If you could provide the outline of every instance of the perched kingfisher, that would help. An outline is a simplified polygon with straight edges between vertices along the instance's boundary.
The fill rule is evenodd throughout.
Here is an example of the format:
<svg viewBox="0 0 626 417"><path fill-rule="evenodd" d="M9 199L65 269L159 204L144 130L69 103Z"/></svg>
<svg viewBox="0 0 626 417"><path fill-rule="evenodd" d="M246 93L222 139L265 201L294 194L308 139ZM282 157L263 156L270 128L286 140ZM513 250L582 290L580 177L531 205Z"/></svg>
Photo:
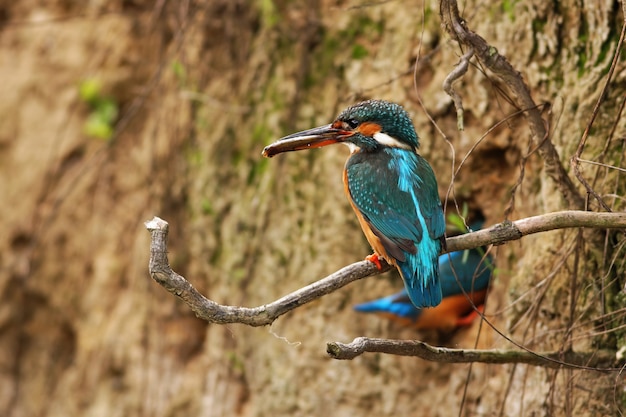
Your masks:
<svg viewBox="0 0 626 417"><path fill-rule="evenodd" d="M443 296L442 302L437 306L431 309L418 309L411 303L405 290L387 297L353 306L356 311L368 313L377 313L403 325L418 329L435 329L448 331L457 327L470 325L477 316L474 306L482 310L493 270L492 257L483 255L484 251L474 249L444 254L439 257L440 278Z"/></svg>
<svg viewBox="0 0 626 417"><path fill-rule="evenodd" d="M381 268L379 256L398 269L403 279L410 301L417 307L429 307L438 305L442 298L439 276L438 256L445 241L445 221L435 176L429 163L417 153L419 140L408 113L398 104L380 100L368 100L347 108L330 124L289 135L266 147L263 151L264 157L272 157L279 153L320 147L336 143L345 143L352 152L346 163L343 178L346 193L367 239L375 253L367 258Z"/></svg>

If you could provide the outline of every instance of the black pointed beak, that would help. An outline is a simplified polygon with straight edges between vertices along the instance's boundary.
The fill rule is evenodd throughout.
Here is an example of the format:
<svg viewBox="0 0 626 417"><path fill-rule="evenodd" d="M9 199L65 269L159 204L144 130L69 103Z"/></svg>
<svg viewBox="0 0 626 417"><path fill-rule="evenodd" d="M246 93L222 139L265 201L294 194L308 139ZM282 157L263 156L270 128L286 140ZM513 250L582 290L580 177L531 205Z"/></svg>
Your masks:
<svg viewBox="0 0 626 417"><path fill-rule="evenodd" d="M262 156L270 158L280 153L308 149L317 148L344 141L344 140L353 133L344 130L335 128L330 124L299 132L286 136L271 144L264 148L262 152Z"/></svg>

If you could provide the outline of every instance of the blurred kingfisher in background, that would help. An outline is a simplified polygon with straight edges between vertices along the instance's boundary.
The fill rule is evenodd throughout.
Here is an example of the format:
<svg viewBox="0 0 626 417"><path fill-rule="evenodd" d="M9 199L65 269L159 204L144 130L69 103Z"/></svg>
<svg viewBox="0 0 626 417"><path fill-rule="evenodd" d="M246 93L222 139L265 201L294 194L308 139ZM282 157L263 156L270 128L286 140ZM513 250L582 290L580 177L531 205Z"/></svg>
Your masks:
<svg viewBox="0 0 626 417"><path fill-rule="evenodd" d="M483 256L484 250L473 249L444 254L439 257L440 280L443 294L443 301L437 306L430 309L418 309L411 303L405 290L390 296L353 306L356 311L368 313L376 313L397 322L402 325L418 329L440 330L449 331L462 326L469 326L478 315L474 307L481 311L483 306L492 275L493 265L491 256Z"/></svg>
<svg viewBox="0 0 626 417"><path fill-rule="evenodd" d="M429 307L438 305L443 297L440 284L438 258L444 241L445 222L435 176L429 163L417 153L419 140L408 114L400 105L382 100L368 100L347 108L330 124L288 135L263 149L263 156L269 157L284 152L316 148L336 143L345 143L352 152L346 163L343 178L346 193L367 239L375 252L366 258L381 268L379 256L398 269L403 279L408 296L415 307Z"/></svg>

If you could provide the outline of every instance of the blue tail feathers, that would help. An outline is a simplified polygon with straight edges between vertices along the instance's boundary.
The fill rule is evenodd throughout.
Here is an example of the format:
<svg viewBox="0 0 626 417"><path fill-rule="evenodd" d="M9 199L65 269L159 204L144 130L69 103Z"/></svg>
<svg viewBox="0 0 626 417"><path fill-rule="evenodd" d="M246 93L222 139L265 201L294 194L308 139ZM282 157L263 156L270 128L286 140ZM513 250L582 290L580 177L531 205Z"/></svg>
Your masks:
<svg viewBox="0 0 626 417"><path fill-rule="evenodd" d="M442 299L442 291L439 279L439 269L438 258L440 247L439 241L430 241L436 244L428 248L421 245L416 254L407 254L406 261L397 263L401 273L406 290L412 303L418 308L427 307L433 307L439 305Z"/></svg>

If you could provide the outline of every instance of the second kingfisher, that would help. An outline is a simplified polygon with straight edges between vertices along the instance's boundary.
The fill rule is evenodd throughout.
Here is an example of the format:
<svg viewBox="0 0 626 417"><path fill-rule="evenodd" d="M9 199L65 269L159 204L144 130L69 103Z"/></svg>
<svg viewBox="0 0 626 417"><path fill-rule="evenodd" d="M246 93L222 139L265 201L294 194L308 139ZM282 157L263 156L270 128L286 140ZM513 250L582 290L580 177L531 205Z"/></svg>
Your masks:
<svg viewBox="0 0 626 417"><path fill-rule="evenodd" d="M419 140L408 114L400 105L382 100L368 100L347 108L330 124L288 135L263 149L263 156L270 157L283 152L315 148L337 143L345 143L352 152L346 163L343 176L346 194L357 216L367 239L375 252L367 258L380 268L379 256L399 270L412 303L418 308L436 306L441 302L442 294L439 278L438 259L444 241L445 222L435 176L429 163L417 153Z"/></svg>

